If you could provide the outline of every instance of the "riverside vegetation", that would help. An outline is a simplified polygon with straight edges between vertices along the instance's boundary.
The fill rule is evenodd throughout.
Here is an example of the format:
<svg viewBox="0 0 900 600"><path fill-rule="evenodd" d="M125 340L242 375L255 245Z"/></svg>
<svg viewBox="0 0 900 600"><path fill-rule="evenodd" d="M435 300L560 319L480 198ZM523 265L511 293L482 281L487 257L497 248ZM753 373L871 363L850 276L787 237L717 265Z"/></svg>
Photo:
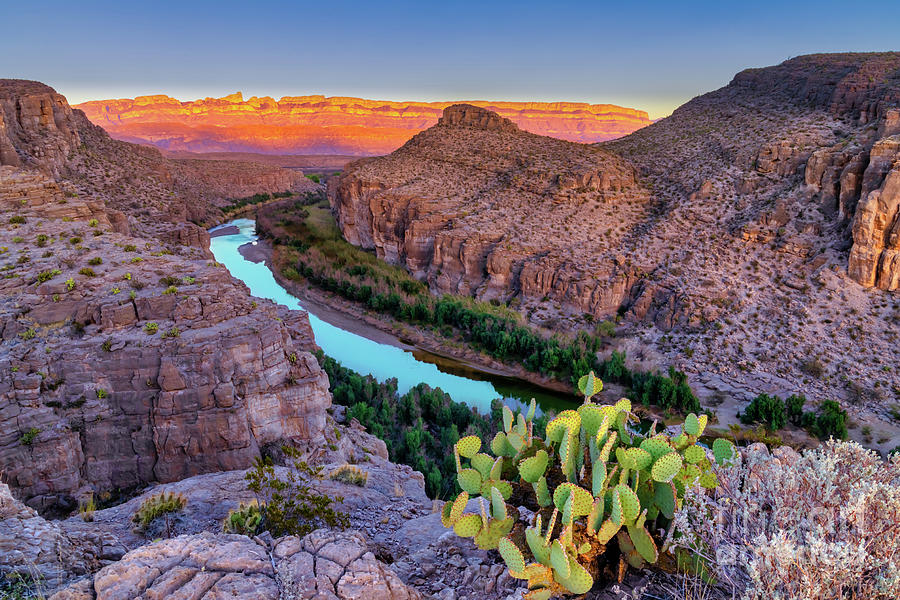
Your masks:
<svg viewBox="0 0 900 600"><path fill-rule="evenodd" d="M466 296L444 294L438 298L430 294L426 286L401 268L387 264L369 253L346 242L337 227L325 197L310 194L301 200L270 205L260 212L257 223L259 233L271 239L275 245L274 266L288 280L302 281L395 320L428 329L448 342L465 344L509 364L519 364L529 371L572 385L592 369L608 380L628 387L633 398L644 404L686 412L699 412L700 406L683 373L672 368L665 374L631 371L625 365L625 355L615 352L602 362L596 358L610 327L609 321L598 325L598 335L581 331L573 336L548 335L525 324L520 314L505 304L478 301Z"/></svg>

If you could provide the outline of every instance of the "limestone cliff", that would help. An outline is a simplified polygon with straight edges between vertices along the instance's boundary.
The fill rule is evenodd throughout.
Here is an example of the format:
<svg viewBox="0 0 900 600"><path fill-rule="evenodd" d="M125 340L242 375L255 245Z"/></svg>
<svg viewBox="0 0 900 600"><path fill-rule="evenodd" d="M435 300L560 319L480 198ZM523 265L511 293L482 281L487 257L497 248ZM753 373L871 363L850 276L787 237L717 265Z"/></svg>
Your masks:
<svg viewBox="0 0 900 600"><path fill-rule="evenodd" d="M152 144L162 149L201 152L232 151L295 154L347 154L364 155L383 154L395 150L416 133L434 124L451 102L391 102L342 97L306 96L276 99L253 97L245 100L240 92L223 98L209 98L184 102L162 95L146 96L129 99L92 101L78 105L94 123L103 127L117 139ZM612 105L562 102L469 102L510 119L526 131L578 142L595 142L625 135L651 122L644 111Z"/></svg>
<svg viewBox="0 0 900 600"><path fill-rule="evenodd" d="M330 399L327 377L310 353L316 345L305 313L251 298L247 289L209 259L207 231L187 221L207 212L190 185L254 194L271 186L292 185L290 172L261 165L235 170L232 163L197 164L168 161L158 151L113 140L66 104L65 99L41 84L4 80L0 88L5 126L4 163L0 168L0 261L4 275L0 305L0 473L17 494L38 510L71 510L86 491L105 494L207 472L247 467L266 445L317 438L323 430Z"/></svg>
<svg viewBox="0 0 900 600"><path fill-rule="evenodd" d="M414 275L427 281L434 291L468 294L487 299L521 297L535 302L548 297L580 312L602 314L615 311L629 293L636 274L613 261L613 246L628 233L620 230L598 237L603 223L634 224L645 216L644 193L636 184L633 168L604 151L521 131L513 122L485 109L465 104L448 107L437 125L418 135L388 157L367 159L351 164L338 180L329 185L329 197L347 241L376 251L378 256L390 262L404 264Z"/></svg>

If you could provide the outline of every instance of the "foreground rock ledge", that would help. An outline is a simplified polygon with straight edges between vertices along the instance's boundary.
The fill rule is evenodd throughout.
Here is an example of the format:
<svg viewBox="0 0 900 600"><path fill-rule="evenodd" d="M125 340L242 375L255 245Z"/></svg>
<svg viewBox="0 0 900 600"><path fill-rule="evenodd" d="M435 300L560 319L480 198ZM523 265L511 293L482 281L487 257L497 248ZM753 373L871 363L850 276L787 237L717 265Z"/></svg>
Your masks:
<svg viewBox="0 0 900 600"><path fill-rule="evenodd" d="M368 550L365 537L357 532L337 532L318 530L301 539L293 536L278 538L271 549L259 541L238 535L204 533L179 537L144 546L126 554L122 560L101 570L91 579L82 580L53 595L50 600L129 600L133 598L194 600L227 598L248 599L287 598L309 600L419 600L421 595L405 585Z"/></svg>

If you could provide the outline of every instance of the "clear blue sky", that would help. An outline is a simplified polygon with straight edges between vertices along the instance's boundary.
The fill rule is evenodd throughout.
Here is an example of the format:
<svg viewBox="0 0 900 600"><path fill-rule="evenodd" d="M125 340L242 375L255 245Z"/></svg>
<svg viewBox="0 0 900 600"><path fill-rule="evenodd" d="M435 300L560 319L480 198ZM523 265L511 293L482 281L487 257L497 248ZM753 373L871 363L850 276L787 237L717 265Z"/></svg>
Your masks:
<svg viewBox="0 0 900 600"><path fill-rule="evenodd" d="M656 2L555 2L509 1L459 2L326 1L315 3L285 0L149 1L15 1L4 2L0 24L0 77L34 78L54 86L72 101L164 93L183 99L222 95L238 90L248 95L299 95L316 93L402 100L563 100L614 103L648 110L652 117L663 116L691 97L726 84L742 68L775 64L795 55L816 52L900 50L900 0L871 0L859 6L845 0L732 2L725 0Z"/></svg>

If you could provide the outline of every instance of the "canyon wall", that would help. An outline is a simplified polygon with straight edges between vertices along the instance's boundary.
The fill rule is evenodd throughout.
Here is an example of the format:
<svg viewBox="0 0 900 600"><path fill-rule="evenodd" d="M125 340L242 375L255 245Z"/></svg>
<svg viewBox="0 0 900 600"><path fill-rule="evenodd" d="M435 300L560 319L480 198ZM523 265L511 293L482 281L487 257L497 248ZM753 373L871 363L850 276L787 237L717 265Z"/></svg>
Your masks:
<svg viewBox="0 0 900 600"><path fill-rule="evenodd" d="M238 151L277 154L338 154L371 155L385 154L398 148L416 133L435 124L443 110L453 102L398 102L369 100L358 98L314 96L284 97L278 100L269 97L244 99L241 92L224 97L182 102L164 95L144 96L131 99L90 101L77 106L96 124L101 126L117 139L154 145L167 150L202 152ZM486 108L513 121L526 131L578 142L588 143L620 137L651 123L646 112L612 105L563 102L468 102L473 105Z"/></svg>
<svg viewBox="0 0 900 600"><path fill-rule="evenodd" d="M331 404L327 377L311 353L316 347L306 314L251 297L247 288L210 259L208 233L186 219L207 213L214 205L201 203L206 196L192 191L212 185L224 195L244 195L292 185L291 172L263 165L177 163L163 158L158 150L112 140L51 89L32 82L1 81L4 163L0 168L0 261L2 268L0 314L0 474L20 498L41 511L69 511L89 492L99 497L157 482L175 481L198 473L245 468L269 445L318 439L325 428L325 409Z"/></svg>

